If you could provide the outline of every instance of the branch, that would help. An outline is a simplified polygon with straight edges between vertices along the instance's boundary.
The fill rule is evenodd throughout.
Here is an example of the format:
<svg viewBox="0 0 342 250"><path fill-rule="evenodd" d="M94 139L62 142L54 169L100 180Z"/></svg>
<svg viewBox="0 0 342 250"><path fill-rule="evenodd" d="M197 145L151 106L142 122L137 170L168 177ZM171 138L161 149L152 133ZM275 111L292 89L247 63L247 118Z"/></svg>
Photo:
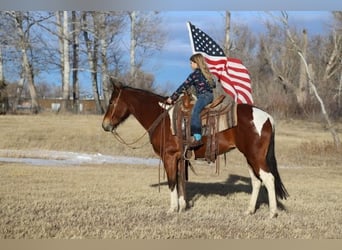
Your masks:
<svg viewBox="0 0 342 250"><path fill-rule="evenodd" d="M328 125L328 129L329 129L333 137L334 141L336 147L340 147L341 143L338 135L333 127L325 108L324 102L323 101L319 95L315 85L314 84L311 76L310 71L305 58L301 50L296 43L292 37L291 33L289 29L287 19L288 17L286 13L282 12L283 16L283 22L286 28L286 32L288 37L290 40L293 47L297 50L297 54L299 55L301 59L304 64L306 71L309 83L310 86L313 91L316 98L320 104L323 115Z"/></svg>

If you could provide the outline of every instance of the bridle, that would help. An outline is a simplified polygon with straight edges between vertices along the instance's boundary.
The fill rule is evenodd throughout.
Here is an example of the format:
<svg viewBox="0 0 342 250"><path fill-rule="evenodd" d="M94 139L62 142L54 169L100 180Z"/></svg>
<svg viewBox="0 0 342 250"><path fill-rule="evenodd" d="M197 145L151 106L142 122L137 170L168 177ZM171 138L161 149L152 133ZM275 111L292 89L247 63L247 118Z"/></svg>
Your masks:
<svg viewBox="0 0 342 250"><path fill-rule="evenodd" d="M118 133L115 128L111 131L111 132L116 140L122 144L123 144L131 148L132 149L138 149L144 147L148 142L145 143L138 147L131 146L137 143L145 137L145 136L148 132L150 136L150 138L158 124L163 120L168 113L168 110L170 109L164 109L164 111L159 115L145 132L140 136L136 139L131 142L126 142ZM114 105L113 111L111 113L111 118L114 116L120 96L121 96L122 90L120 90L120 91L117 98L113 105Z"/></svg>
<svg viewBox="0 0 342 250"><path fill-rule="evenodd" d="M111 111L111 117L110 115L111 119L114 115L117 107L117 104L121 95L122 91L120 88L120 91L118 95L118 96L113 104L114 106L112 113Z"/></svg>

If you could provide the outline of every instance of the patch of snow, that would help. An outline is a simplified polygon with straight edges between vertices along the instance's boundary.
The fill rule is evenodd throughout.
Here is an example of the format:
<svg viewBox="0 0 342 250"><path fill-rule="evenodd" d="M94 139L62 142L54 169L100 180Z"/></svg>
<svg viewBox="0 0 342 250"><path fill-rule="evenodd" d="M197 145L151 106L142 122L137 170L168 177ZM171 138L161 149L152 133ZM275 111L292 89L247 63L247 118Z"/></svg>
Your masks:
<svg viewBox="0 0 342 250"><path fill-rule="evenodd" d="M0 162L16 162L34 165L59 166L71 165L94 164L126 164L145 165L149 165L153 166L158 165L160 160L155 158L144 158L121 156L117 156L103 155L99 153L95 154L90 154L74 152L59 151L39 150L4 150L0 149ZM13 155L18 155L21 157L13 157Z"/></svg>

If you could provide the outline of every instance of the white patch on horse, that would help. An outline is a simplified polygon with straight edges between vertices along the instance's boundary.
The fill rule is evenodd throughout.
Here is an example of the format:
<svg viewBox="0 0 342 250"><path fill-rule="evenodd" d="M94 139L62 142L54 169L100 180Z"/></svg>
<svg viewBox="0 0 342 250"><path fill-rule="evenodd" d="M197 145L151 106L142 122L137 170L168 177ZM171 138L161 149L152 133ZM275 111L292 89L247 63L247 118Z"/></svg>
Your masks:
<svg viewBox="0 0 342 250"><path fill-rule="evenodd" d="M168 111L169 116L171 121L173 120L173 116L174 108L176 106L167 104L166 103L158 102L159 106ZM170 128L173 135L175 134L175 132L173 128L172 123L171 124Z"/></svg>
<svg viewBox="0 0 342 250"><path fill-rule="evenodd" d="M184 196L180 196L178 200L179 206L179 212L181 212L185 211L186 207L186 202Z"/></svg>
<svg viewBox="0 0 342 250"><path fill-rule="evenodd" d="M257 108L253 107L252 112L253 118L253 122L259 136L261 136L261 134L262 128L265 123L268 119L270 120L272 127L272 131L274 128L274 121L272 117L267 113L262 110L261 110Z"/></svg>
<svg viewBox="0 0 342 250"><path fill-rule="evenodd" d="M171 190L170 197L170 207L169 212L174 212L178 211L178 194L176 186L172 192Z"/></svg>
<svg viewBox="0 0 342 250"><path fill-rule="evenodd" d="M267 190L268 194L269 203L270 211L270 217L272 218L277 216L277 203L275 190L274 177L271 173L265 172L264 170L260 169L259 174L261 179Z"/></svg>
<svg viewBox="0 0 342 250"><path fill-rule="evenodd" d="M257 200L259 192L261 186L261 182L255 175L251 167L248 167L248 169L251 179L252 189L252 193L250 203L248 209L247 208L246 214L253 214L255 211Z"/></svg>

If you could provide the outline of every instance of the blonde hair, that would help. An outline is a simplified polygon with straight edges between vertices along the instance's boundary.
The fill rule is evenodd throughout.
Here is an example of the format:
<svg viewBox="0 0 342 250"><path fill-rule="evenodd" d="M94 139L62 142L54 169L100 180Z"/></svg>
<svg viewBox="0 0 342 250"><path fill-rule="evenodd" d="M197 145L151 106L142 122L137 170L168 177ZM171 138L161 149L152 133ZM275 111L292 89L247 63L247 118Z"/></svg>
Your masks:
<svg viewBox="0 0 342 250"><path fill-rule="evenodd" d="M202 73L206 79L209 83L210 85L214 85L214 80L213 76L210 72L208 67L205 61L205 59L203 55L199 53L195 54L194 54L190 57L190 61L191 61L197 64Z"/></svg>

